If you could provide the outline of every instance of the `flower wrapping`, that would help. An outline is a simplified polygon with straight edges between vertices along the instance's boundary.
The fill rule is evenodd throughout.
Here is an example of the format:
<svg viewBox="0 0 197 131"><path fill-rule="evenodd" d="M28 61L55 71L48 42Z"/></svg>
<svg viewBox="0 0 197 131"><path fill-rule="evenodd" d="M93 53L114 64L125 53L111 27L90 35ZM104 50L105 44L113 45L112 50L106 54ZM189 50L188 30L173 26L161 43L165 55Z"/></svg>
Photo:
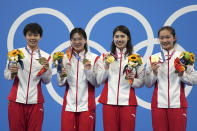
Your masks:
<svg viewBox="0 0 197 131"><path fill-rule="evenodd" d="M136 75L137 73L137 68L141 65L143 64L141 56L137 54L133 54L129 56L128 57L128 63L129 64L125 65L123 72L123 74L126 73L126 75L134 70L132 69L136 69L135 70ZM130 85L134 82L130 79L129 78L128 82Z"/></svg>

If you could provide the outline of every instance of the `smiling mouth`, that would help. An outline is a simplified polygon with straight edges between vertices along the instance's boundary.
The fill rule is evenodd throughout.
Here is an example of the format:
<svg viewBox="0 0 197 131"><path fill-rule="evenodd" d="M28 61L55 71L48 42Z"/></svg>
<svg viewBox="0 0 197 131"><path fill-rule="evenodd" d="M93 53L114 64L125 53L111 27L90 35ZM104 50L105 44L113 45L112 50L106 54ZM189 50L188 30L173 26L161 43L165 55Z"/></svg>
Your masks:
<svg viewBox="0 0 197 131"><path fill-rule="evenodd" d="M37 41L35 40L29 40L29 42L34 43Z"/></svg>
<svg viewBox="0 0 197 131"><path fill-rule="evenodd" d="M162 43L163 46L168 46L170 44L168 43Z"/></svg>
<svg viewBox="0 0 197 131"><path fill-rule="evenodd" d="M76 44L75 47L81 47L81 44Z"/></svg>
<svg viewBox="0 0 197 131"><path fill-rule="evenodd" d="M121 45L120 46L124 44L123 42L117 42L117 45Z"/></svg>

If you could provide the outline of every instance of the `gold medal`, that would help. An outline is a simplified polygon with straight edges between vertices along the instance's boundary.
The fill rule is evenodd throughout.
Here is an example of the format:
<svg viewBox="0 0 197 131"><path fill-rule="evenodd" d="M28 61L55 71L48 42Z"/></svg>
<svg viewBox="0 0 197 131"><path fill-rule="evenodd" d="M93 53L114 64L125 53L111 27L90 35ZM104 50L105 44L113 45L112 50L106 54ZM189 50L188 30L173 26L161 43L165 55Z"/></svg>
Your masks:
<svg viewBox="0 0 197 131"><path fill-rule="evenodd" d="M46 57L40 57L38 60L41 65L43 65L43 62L48 59L44 58Z"/></svg>

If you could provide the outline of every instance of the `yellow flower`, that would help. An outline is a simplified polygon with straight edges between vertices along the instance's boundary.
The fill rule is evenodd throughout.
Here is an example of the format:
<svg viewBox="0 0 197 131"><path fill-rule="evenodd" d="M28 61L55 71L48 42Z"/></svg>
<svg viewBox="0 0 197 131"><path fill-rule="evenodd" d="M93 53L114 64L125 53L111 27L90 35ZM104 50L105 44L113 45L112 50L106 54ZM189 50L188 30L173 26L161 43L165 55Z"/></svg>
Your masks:
<svg viewBox="0 0 197 131"><path fill-rule="evenodd" d="M195 55L192 53L190 53L190 60L193 65L195 62Z"/></svg>
<svg viewBox="0 0 197 131"><path fill-rule="evenodd" d="M14 50L13 50L9 52L8 51L8 55L9 57L16 56L18 55L18 51L16 49Z"/></svg>
<svg viewBox="0 0 197 131"><path fill-rule="evenodd" d="M133 62L137 62L137 61L139 57L137 54L133 54L129 56L128 59L128 60Z"/></svg>
<svg viewBox="0 0 197 131"><path fill-rule="evenodd" d="M54 62L59 59L62 59L64 56L64 52L55 52L53 56L53 62Z"/></svg>
<svg viewBox="0 0 197 131"><path fill-rule="evenodd" d="M130 62L134 63L138 63L133 66L137 65L135 66L143 64L141 56L137 54L133 54L129 56L128 57L128 65L129 63L132 64Z"/></svg>
<svg viewBox="0 0 197 131"><path fill-rule="evenodd" d="M22 51L18 49L14 49L16 50L13 50L9 52L8 53L8 58L11 62L14 58L15 61L18 61L18 56L21 57L19 59L23 59L24 57L24 55ZM16 59L16 57L17 57L17 58Z"/></svg>

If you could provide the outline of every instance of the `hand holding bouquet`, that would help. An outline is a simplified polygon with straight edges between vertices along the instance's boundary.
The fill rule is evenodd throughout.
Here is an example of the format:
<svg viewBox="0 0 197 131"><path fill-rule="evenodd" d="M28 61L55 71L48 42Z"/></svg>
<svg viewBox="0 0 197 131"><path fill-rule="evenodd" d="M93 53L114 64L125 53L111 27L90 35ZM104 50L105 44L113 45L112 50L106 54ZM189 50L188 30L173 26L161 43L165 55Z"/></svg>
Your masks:
<svg viewBox="0 0 197 131"><path fill-rule="evenodd" d="M53 60L54 64L57 69L57 72L60 73L62 72L63 65L62 61L64 57L64 52L55 52L53 56ZM64 77L68 76L66 75L66 74L62 76Z"/></svg>
<svg viewBox="0 0 197 131"><path fill-rule="evenodd" d="M133 82L133 79L129 79L127 77L129 73L133 72L133 69L135 69L135 73L137 73L137 68L141 65L143 64L141 56L137 54L133 54L129 56L128 59L128 64L124 67L123 74L126 72L126 78L124 79L128 79L128 81L131 86ZM133 77L134 79L134 76Z"/></svg>

